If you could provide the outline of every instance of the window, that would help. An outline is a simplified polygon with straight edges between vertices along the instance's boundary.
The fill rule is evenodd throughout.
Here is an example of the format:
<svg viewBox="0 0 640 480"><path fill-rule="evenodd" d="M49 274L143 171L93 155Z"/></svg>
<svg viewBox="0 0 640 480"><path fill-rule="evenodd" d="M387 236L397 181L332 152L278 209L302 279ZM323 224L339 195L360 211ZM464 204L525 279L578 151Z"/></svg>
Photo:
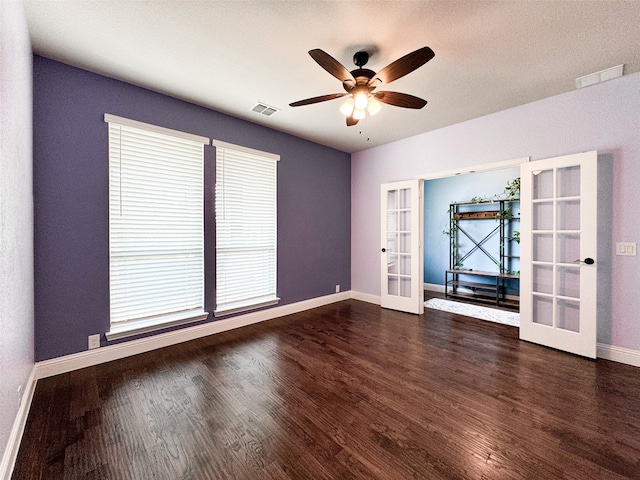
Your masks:
<svg viewBox="0 0 640 480"><path fill-rule="evenodd" d="M105 121L109 123L109 205L110 313L111 330L106 336L111 339L205 318L204 305L203 145L209 143L209 139L105 114Z"/></svg>
<svg viewBox="0 0 640 480"><path fill-rule="evenodd" d="M222 315L277 303L279 299L276 294L277 236L277 218L276 185L278 155L261 152L213 140L212 144L216 147L216 184L215 199L216 221L216 315Z"/></svg>

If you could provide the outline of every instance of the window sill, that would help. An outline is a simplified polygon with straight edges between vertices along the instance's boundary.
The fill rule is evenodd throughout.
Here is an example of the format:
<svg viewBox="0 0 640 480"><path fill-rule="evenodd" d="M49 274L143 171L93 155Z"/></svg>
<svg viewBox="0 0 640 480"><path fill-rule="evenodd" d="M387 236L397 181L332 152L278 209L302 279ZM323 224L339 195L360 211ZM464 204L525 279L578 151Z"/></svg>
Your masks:
<svg viewBox="0 0 640 480"><path fill-rule="evenodd" d="M259 308L278 304L281 298L275 297L271 297L273 298L264 299L258 302L254 300L250 302L239 302L232 304L227 305L222 308L214 310L214 316L217 317L223 316L255 309Z"/></svg>
<svg viewBox="0 0 640 480"><path fill-rule="evenodd" d="M110 331L105 334L107 340L110 341L160 330L172 327L205 320L208 316L208 312L200 311L195 312L189 312L177 314L167 315L150 319L141 320L123 323L119 325L112 326Z"/></svg>

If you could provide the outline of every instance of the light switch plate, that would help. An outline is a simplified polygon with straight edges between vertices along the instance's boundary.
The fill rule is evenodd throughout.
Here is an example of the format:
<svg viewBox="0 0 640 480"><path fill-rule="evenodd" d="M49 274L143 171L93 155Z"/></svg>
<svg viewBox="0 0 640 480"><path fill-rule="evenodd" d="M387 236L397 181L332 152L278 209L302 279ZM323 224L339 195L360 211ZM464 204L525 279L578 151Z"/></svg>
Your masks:
<svg viewBox="0 0 640 480"><path fill-rule="evenodd" d="M636 242L616 242L616 255L623 256L637 256L637 246Z"/></svg>

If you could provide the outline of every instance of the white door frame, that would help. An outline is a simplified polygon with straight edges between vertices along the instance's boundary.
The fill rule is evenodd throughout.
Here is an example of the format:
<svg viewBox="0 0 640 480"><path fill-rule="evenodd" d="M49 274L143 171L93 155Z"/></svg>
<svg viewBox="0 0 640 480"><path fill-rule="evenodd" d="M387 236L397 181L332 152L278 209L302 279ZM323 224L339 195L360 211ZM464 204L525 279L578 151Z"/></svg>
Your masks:
<svg viewBox="0 0 640 480"><path fill-rule="evenodd" d="M417 175L416 178L420 180L430 180L449 177L462 175L482 172L507 168L517 166L530 161L530 157L520 157L514 159L494 162L471 166L460 167L460 168Z"/></svg>

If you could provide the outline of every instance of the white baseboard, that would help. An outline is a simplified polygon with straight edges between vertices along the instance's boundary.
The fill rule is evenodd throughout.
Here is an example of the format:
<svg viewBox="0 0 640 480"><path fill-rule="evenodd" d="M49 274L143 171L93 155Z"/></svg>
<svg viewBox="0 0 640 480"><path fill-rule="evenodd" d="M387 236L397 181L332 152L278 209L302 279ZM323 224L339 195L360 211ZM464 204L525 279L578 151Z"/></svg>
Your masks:
<svg viewBox="0 0 640 480"><path fill-rule="evenodd" d="M169 346L210 335L246 326L352 298L350 290L338 293L237 316L152 336L81 352L36 363L35 367L37 378L43 378L115 360Z"/></svg>
<svg viewBox="0 0 640 480"><path fill-rule="evenodd" d="M638 367L640 367L640 351L599 343L597 345L597 357Z"/></svg>
<svg viewBox="0 0 640 480"><path fill-rule="evenodd" d="M380 296L373 295L355 291L351 291L351 298L353 299L362 301L378 305L380 305L381 301Z"/></svg>
<svg viewBox="0 0 640 480"><path fill-rule="evenodd" d="M20 444L30 409L37 381L35 364L27 381L25 388L9 437L0 465L0 479L5 480L9 480L13 472Z"/></svg>

